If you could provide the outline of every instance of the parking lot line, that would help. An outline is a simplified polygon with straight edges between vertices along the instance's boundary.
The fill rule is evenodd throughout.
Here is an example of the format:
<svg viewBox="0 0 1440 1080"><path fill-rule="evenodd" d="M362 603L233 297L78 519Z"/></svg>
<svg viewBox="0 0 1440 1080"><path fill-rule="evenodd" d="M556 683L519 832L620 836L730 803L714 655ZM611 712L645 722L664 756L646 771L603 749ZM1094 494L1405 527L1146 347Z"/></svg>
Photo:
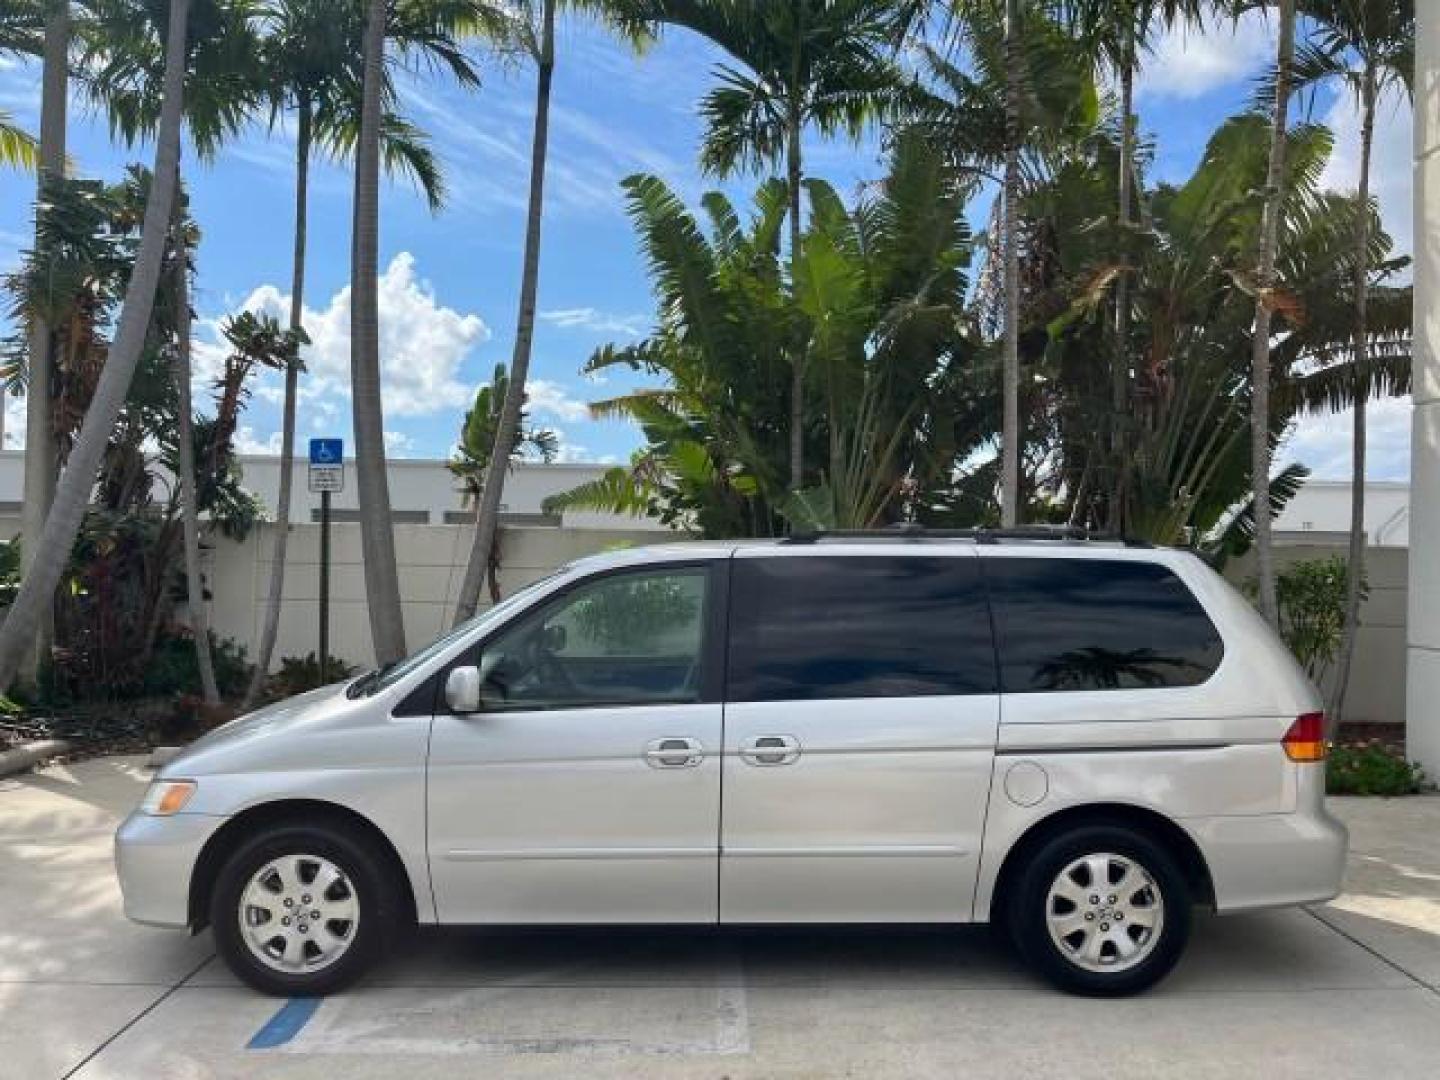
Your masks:
<svg viewBox="0 0 1440 1080"><path fill-rule="evenodd" d="M323 998L291 998L256 1032L247 1045L247 1049L255 1050L275 1048L289 1042L303 1029L319 1008Z"/></svg>

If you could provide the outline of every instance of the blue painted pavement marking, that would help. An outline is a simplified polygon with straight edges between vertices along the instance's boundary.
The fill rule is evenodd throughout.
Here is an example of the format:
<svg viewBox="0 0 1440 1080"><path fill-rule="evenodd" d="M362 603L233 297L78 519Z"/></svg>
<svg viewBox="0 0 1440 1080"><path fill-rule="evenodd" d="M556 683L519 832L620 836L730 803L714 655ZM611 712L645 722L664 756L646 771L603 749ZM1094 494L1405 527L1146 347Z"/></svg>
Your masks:
<svg viewBox="0 0 1440 1080"><path fill-rule="evenodd" d="M256 1033L247 1045L247 1049L270 1049L288 1043L300 1032L318 1009L323 999L319 998L293 998L286 1002Z"/></svg>

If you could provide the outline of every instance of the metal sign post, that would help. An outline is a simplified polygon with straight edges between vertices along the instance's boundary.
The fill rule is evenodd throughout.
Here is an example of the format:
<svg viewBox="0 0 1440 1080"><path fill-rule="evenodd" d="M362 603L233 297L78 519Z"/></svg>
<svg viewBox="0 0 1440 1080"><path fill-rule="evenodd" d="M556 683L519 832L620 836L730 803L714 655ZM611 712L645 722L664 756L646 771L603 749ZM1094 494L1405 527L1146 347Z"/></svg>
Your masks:
<svg viewBox="0 0 1440 1080"><path fill-rule="evenodd" d="M331 494L344 489L343 441L337 438L311 438L309 445L309 490L321 495L321 522L319 573L319 622L318 667L320 685L328 683L330 543Z"/></svg>

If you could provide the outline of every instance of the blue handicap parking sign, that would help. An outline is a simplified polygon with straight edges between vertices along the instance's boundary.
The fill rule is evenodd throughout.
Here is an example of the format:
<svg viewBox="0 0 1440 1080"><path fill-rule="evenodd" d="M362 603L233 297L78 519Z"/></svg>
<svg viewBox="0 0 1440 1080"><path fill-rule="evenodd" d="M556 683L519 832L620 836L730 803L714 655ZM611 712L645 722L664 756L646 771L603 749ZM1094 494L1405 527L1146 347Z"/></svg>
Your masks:
<svg viewBox="0 0 1440 1080"><path fill-rule="evenodd" d="M343 463L343 441L338 438L311 438L309 444L309 460L312 465L338 465Z"/></svg>

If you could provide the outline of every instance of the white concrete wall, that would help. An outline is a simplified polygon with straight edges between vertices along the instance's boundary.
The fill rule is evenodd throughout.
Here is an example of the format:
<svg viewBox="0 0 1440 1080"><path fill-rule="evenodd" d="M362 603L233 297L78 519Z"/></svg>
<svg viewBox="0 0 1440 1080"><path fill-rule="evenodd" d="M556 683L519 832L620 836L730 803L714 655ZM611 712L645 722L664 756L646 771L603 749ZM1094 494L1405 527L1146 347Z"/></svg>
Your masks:
<svg viewBox="0 0 1440 1080"><path fill-rule="evenodd" d="M1366 578L1370 593L1360 612L1361 625L1344 714L1346 722L1400 723L1405 715L1406 601L1407 569L1410 553L1404 548L1370 548L1366 554ZM1344 538L1334 543L1312 544L1289 544L1275 547L1277 571L1298 562L1347 555ZM1224 576L1237 585L1255 577L1253 554L1228 564ZM1321 688L1328 702L1332 687L1329 679Z"/></svg>
<svg viewBox="0 0 1440 1080"><path fill-rule="evenodd" d="M1428 0L1416 4L1417 28L1415 84L1414 259L1414 397L1411 480L1413 492L1410 529L1414 554L1409 577L1407 659L1407 751L1434 776L1440 776L1440 5Z"/></svg>
<svg viewBox="0 0 1440 1080"><path fill-rule="evenodd" d="M449 629L474 530L464 526L398 525L395 531L407 645L412 652ZM215 633L238 640L255 657L271 566L276 528L268 523L254 530L242 543L218 540L210 556L207 576L211 591L210 620ZM652 530L619 530L504 527L501 533L501 590L505 595L573 559L619 545L635 545L675 539L673 534L658 535ZM365 594L358 524L332 525L331 554L330 654L359 666L372 666L374 659ZM299 524L292 527L287 554L284 598L274 661L315 651L318 645L319 525ZM482 605L488 604L488 591L482 591Z"/></svg>

